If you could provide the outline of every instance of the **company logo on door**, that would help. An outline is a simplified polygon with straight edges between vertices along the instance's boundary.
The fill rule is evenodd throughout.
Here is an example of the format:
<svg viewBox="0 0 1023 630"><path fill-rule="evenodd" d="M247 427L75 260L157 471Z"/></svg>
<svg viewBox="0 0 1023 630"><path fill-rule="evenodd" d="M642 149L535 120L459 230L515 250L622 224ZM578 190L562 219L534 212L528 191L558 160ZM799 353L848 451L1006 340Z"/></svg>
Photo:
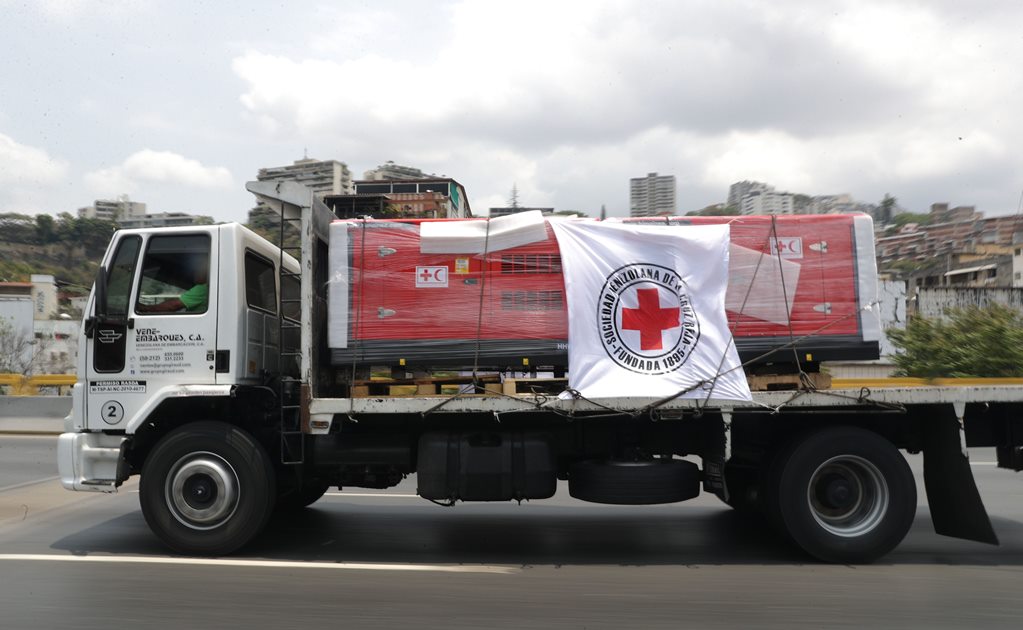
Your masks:
<svg viewBox="0 0 1023 630"><path fill-rule="evenodd" d="M113 329L99 329L97 335L99 343L110 344L114 343L123 336L123 334Z"/></svg>

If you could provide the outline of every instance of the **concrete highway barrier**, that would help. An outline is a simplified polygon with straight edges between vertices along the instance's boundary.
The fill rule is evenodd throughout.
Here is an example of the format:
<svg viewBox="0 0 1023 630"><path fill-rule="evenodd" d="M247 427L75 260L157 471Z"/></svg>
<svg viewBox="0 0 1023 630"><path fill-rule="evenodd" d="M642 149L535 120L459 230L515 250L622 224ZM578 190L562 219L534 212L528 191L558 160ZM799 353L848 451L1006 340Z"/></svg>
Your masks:
<svg viewBox="0 0 1023 630"><path fill-rule="evenodd" d="M71 396L0 396L0 433L51 434L63 432L63 419L71 411Z"/></svg>

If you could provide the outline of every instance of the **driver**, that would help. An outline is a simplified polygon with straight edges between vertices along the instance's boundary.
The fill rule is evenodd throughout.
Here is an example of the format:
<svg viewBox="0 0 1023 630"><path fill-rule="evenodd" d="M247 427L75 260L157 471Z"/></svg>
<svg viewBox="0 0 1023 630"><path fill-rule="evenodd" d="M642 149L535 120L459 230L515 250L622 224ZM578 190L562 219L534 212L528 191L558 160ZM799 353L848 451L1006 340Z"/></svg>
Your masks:
<svg viewBox="0 0 1023 630"><path fill-rule="evenodd" d="M136 312L143 313L171 313L180 311L191 312L201 312L205 311L208 301L209 288L208 283L208 260L205 256L194 261L193 287L184 292L177 297L167 299L155 304L146 304L138 303Z"/></svg>

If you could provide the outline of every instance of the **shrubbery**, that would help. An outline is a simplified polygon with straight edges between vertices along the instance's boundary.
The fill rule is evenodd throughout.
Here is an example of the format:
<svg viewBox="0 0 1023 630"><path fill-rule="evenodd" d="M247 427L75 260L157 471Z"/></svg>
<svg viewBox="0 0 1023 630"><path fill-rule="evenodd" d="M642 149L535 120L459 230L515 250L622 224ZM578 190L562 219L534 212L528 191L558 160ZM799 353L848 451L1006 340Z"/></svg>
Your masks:
<svg viewBox="0 0 1023 630"><path fill-rule="evenodd" d="M888 336L900 351L894 358L899 375L926 378L951 377L1023 377L1023 314L1000 304L983 308L973 307L952 310L947 313L947 320L938 320L921 317L913 317L904 330L888 330Z"/></svg>

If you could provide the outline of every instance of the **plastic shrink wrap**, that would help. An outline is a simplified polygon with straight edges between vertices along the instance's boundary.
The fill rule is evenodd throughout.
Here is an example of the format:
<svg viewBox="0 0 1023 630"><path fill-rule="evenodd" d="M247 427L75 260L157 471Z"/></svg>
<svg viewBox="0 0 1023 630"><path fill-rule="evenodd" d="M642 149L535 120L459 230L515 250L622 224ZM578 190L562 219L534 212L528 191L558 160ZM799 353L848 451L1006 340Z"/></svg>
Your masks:
<svg viewBox="0 0 1023 630"><path fill-rule="evenodd" d="M333 364L481 367L522 370L524 366L566 366L569 321L559 249L551 227L540 216L512 217L487 220L344 220L331 223L329 253L330 270L328 343ZM867 215L800 215L792 216L688 217L625 219L677 230L689 225L726 223L730 224L729 281L726 303L728 322L743 362L815 362L824 360L877 358L880 325L874 308L877 284L872 221Z"/></svg>

